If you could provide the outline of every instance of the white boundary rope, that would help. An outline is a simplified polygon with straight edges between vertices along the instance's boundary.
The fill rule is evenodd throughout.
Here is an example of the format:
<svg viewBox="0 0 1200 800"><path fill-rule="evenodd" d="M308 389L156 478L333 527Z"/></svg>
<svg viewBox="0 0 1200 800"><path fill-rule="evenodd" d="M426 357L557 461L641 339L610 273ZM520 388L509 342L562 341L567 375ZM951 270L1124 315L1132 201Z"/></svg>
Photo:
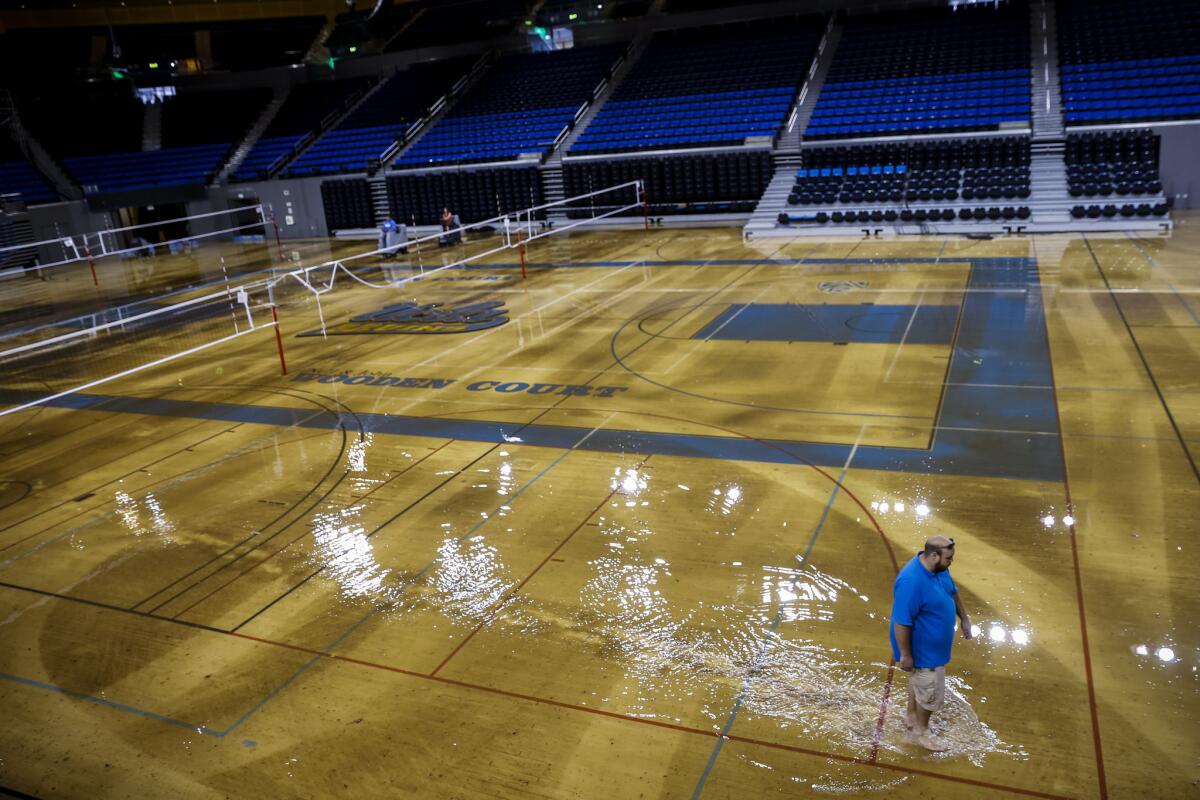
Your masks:
<svg viewBox="0 0 1200 800"><path fill-rule="evenodd" d="M0 247L0 260L7 252L32 251L42 247L59 245L67 257L47 263L0 270L0 279L82 262L159 248L265 226L268 221L262 206L258 205L220 211L118 228L89 232L30 243ZM186 236L161 242L143 244L125 248L109 249L104 237L137 229L207 218L220 215L231 215L247 211L257 211L259 219L255 222ZM90 251L93 242L98 245L97 252Z"/></svg>
<svg viewBox="0 0 1200 800"><path fill-rule="evenodd" d="M619 185L521 210L512 215L501 215L479 222L407 241L404 246L412 246L448 235L461 234L493 224L503 225L502 241L498 247L471 255L440 267L383 284L372 283L357 275L346 266L346 262L393 252L395 247L380 248L345 258L294 270L276 278L236 286L236 301L244 307L249 327L226 336L150 362L0 411L0 417L30 408L179 359L260 330L278 326L275 321L254 325L249 298L249 291L266 289L273 307L275 286L288 279L295 280L316 297L323 335L326 327L319 297L333 289L339 270L358 283L373 289L395 288L436 273L455 268L553 234L571 230L582 225L640 207L642 195L642 181L636 180ZM634 192L634 202L571 224L533 234L533 224L537 212L556 207L565 207L576 201L629 188ZM225 289L185 301L88 328L29 343L0 352L0 362L15 355L56 345L112 328L166 314L211 301L230 298L230 286ZM330 268L328 281L313 280L311 272ZM514 230L529 234L514 240Z"/></svg>

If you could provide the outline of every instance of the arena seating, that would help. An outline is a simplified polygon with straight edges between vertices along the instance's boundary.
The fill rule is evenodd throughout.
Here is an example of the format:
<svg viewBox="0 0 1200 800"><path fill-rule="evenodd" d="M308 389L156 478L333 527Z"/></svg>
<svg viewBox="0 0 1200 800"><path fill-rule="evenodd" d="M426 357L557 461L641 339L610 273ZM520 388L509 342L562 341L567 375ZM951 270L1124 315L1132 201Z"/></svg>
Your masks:
<svg viewBox="0 0 1200 800"><path fill-rule="evenodd" d="M1068 135L1066 145L1066 157L1069 193L1073 198L1102 198L1101 203L1073 206L1071 215L1077 219L1143 216L1166 216L1170 206L1161 195L1163 187L1158 174L1159 137L1148 130L1106 132Z"/></svg>
<svg viewBox="0 0 1200 800"><path fill-rule="evenodd" d="M526 168L519 167L448 171L424 174L391 175L386 179L391 215L398 222L421 225L438 224L443 207L448 208L465 223L476 222L544 203L539 171L533 166Z"/></svg>
<svg viewBox="0 0 1200 800"><path fill-rule="evenodd" d="M572 154L584 154L689 147L742 145L747 137L773 137L784 123L820 38L820 20L790 18L742 25L657 33L624 80L571 148Z"/></svg>
<svg viewBox="0 0 1200 800"><path fill-rule="evenodd" d="M546 53L511 54L503 56L475 86L407 152L395 163L398 168L424 165L512 160L524 153L544 154L564 127L573 123L575 114L603 78L609 74L615 61L626 48L626 44L610 44Z"/></svg>
<svg viewBox="0 0 1200 800"><path fill-rule="evenodd" d="M1058 48L1066 124L1097 124L1200 117L1200 4L1192 0L1146 0L1134 4L1123 0L1060 0L1057 9Z"/></svg>
<svg viewBox="0 0 1200 800"><path fill-rule="evenodd" d="M645 182L650 215L659 215L751 212L773 175L771 154L766 150L717 154L624 158L620 159L569 161L564 163L564 189L568 198L639 179ZM572 217L591 216L592 199L574 204L589 211L567 212ZM633 209L627 215L641 215L641 209Z"/></svg>
<svg viewBox="0 0 1200 800"><path fill-rule="evenodd" d="M16 194L29 205L58 201L57 194L41 175L25 159L17 144L7 137L7 130L0 129L0 195Z"/></svg>
<svg viewBox="0 0 1200 800"><path fill-rule="evenodd" d="M449 90L455 81L465 73L474 59L470 57L420 64L397 73L335 127L327 132L293 162L286 173L291 177L315 174L328 174L367 170L393 142L402 137L407 128L426 113L430 105Z"/></svg>
<svg viewBox="0 0 1200 800"><path fill-rule="evenodd" d="M796 172L796 181L786 201L794 210L781 211L779 221L821 223L905 222L1027 219L1032 212L1021 202L1030 197L1030 140L1020 135L977 139L922 141L838 147L806 148L803 152L805 166Z"/></svg>
<svg viewBox="0 0 1200 800"><path fill-rule="evenodd" d="M232 176L233 180L251 180L265 178L268 170L279 158L290 153L305 136L318 130L323 118L342 109L370 85L371 80L366 78L352 78L343 80L321 81L299 85L292 88L283 104Z"/></svg>
<svg viewBox="0 0 1200 800"><path fill-rule="evenodd" d="M63 160L66 167L88 194L162 186L204 184L213 176L233 146L245 133L271 97L270 89L245 89L228 91L182 93L165 101L162 111L162 149L69 157Z"/></svg>
<svg viewBox="0 0 1200 800"><path fill-rule="evenodd" d="M369 228L374 227L373 207L369 184L365 178L326 180L321 183L321 191L327 228L331 234L339 230Z"/></svg>
<svg viewBox="0 0 1200 800"><path fill-rule="evenodd" d="M849 18L805 132L805 139L853 138L903 134L990 130L1030 126L1030 43L1028 10L1022 2L995 7L987 6L915 10Z"/></svg>
<svg viewBox="0 0 1200 800"><path fill-rule="evenodd" d="M1069 192L1074 197L1086 197L1118 195L1155 195L1163 189L1158 174L1159 137L1149 130L1075 134L1067 136L1065 160L1067 165Z"/></svg>

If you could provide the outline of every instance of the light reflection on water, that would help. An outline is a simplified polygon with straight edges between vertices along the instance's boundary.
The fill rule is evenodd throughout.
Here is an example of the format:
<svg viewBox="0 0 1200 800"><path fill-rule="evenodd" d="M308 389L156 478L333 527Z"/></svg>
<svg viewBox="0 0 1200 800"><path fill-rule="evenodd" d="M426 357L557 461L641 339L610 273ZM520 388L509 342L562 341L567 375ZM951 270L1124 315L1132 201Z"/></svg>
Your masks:
<svg viewBox="0 0 1200 800"><path fill-rule="evenodd" d="M640 560L628 550L589 561L593 573L581 592L582 622L593 636L600 636L603 657L624 662L627 683L618 701L624 714L683 721L661 710L701 703L704 715L720 730L730 713L733 697L742 692L741 719L772 718L788 740L820 743L821 748L866 757L874 747L888 664L863 662L858 643L844 649L797 635L788 626L869 621L870 598L845 581L809 565L799 569L766 565L758 568L757 588L740 595L735 603L699 604L687 611L666 596L673 581L666 558ZM960 675L948 675L947 705L935 718L935 728L952 747L947 753L932 757L904 740L903 719L907 676L897 670L879 748L913 757L964 758L979 766L989 754L1025 758L1024 750L1004 743L974 712L970 698L973 690ZM811 784L822 791L883 790L903 780L886 777L864 782L861 776L829 775ZM633 539L623 527L611 523L604 532L614 539ZM868 624L886 642L884 617ZM771 632L774 611L782 610L781 630Z"/></svg>
<svg viewBox="0 0 1200 800"><path fill-rule="evenodd" d="M121 490L114 493L117 515L124 527L137 536L156 535L166 544L175 541L172 535L176 530L176 524L170 520L153 491L147 491L140 500Z"/></svg>
<svg viewBox="0 0 1200 800"><path fill-rule="evenodd" d="M316 514L310 524L315 546L311 558L318 566L326 568L330 577L336 582L344 596L354 598L375 598L381 595L390 570L382 567L375 558L373 548L364 526L359 520L364 506L355 505Z"/></svg>

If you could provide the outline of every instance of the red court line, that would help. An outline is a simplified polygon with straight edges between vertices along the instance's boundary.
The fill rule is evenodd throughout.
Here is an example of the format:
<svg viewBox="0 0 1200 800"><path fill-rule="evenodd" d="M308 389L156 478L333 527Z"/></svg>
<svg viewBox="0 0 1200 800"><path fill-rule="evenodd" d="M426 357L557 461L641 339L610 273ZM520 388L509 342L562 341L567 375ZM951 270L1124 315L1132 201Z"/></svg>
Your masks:
<svg viewBox="0 0 1200 800"><path fill-rule="evenodd" d="M231 631L229 635L263 644L287 649L332 660L404 675L415 678L568 710L583 712L632 723L652 726L712 738L720 738L719 732L694 728L683 725L627 715L611 711L501 689L395 667ZM1066 796L1058 795L885 762L873 762L862 758L730 734L724 737L732 741L853 764L1011 793L1050 800L1069 800Z"/></svg>
<svg viewBox="0 0 1200 800"><path fill-rule="evenodd" d="M616 493L618 486L614 487L595 508L590 511L570 533L519 583L493 603L487 612L493 612L501 607L505 601L513 597L549 562L598 511L602 509ZM483 626L492 620L491 615L486 617L472 630L430 674L434 676L481 630ZM638 464L638 468L644 466L651 456L647 456Z"/></svg>
<svg viewBox="0 0 1200 800"><path fill-rule="evenodd" d="M273 552L264 555L257 561L176 613L171 618L179 618L241 578L253 571L272 558L278 555L310 535L306 529L302 534L285 543ZM348 509L366 499L375 492L385 487L395 480L418 466L444 448L456 440L450 439L445 442L368 492L342 505L341 509ZM195 587L216 576L225 569L232 566L232 562L213 572L166 602L170 602L177 597L182 596ZM304 520L315 505L280 528L276 535L284 532ZM340 485L340 480L330 491L319 500L318 504L325 501ZM257 547L246 552L245 556L251 554ZM334 468L341 460L340 453ZM378 527L372 534L378 533Z"/></svg>

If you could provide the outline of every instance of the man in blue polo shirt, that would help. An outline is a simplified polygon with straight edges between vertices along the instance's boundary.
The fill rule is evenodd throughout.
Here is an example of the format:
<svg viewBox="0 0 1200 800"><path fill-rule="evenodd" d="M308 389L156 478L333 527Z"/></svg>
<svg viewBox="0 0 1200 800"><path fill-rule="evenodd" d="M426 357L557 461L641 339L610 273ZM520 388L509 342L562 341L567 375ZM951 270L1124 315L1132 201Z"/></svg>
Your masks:
<svg viewBox="0 0 1200 800"><path fill-rule="evenodd" d="M954 636L955 618L960 619L964 638L972 638L971 622L948 570L956 554L954 539L935 535L926 541L923 552L917 554L900 572L895 581L890 631L893 657L902 670L910 673L905 724L914 742L932 751L944 751L948 746L928 729L931 713L942 709L945 697L945 666L950 660Z"/></svg>

